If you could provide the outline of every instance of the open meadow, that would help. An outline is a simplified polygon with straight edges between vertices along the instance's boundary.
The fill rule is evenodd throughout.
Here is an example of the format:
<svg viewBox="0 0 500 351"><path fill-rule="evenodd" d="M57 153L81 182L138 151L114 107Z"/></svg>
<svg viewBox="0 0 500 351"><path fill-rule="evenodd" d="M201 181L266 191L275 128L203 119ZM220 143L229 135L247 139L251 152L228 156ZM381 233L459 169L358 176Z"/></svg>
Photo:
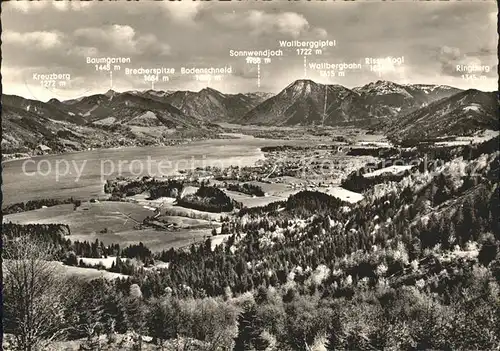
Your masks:
<svg viewBox="0 0 500 351"><path fill-rule="evenodd" d="M123 247L132 244L142 242L153 250L159 251L173 247L183 247L211 235L211 223L208 221L177 216L172 218L167 216L163 218L172 223L177 223L180 229L162 230L142 225L142 221L148 216L152 216L154 212L137 203L105 201L97 203L84 203L74 211L72 205L61 205L8 215L4 216L4 222L11 222L19 224L41 224L56 223L69 225L72 234L67 238L72 240L87 241L93 242L98 239L107 245L117 243Z"/></svg>
<svg viewBox="0 0 500 351"><path fill-rule="evenodd" d="M321 147L316 149L315 145L338 145L332 138L342 136L341 130L330 128L325 135L310 135L304 139L303 128L287 128L291 135L302 135L295 140L265 139L239 133L228 133L234 137L229 145L226 140L217 139L194 142L190 144L165 147L154 147L120 148L38 157L31 159L26 168L27 173L22 172L24 160L4 162L4 202L9 203L45 198L65 198L72 196L85 200L75 210L72 204L60 205L6 215L3 221L21 224L45 224L54 223L67 224L71 231L70 239L93 242L97 239L107 245L115 243L125 246L142 242L155 251L186 246L209 237L214 227L220 232L221 217L230 216L230 213L214 213L178 206L173 198L163 197L151 201L146 193L127 197L125 201L87 201L91 198L105 199L110 195L104 193L103 181L119 176L138 176L138 167L126 168L134 160L144 161L149 158L157 162L163 160L178 161L179 169L169 169L170 174L187 167L214 165L218 167L241 166L252 166L267 159L268 164L280 164L286 169L286 162L300 163L303 156L305 164L314 165L311 158L318 162L330 161L335 163L337 169L322 173L314 170L304 176L277 176L273 174L265 181L250 181L245 183L261 188L266 196L256 196L223 188L223 182L211 179L211 183L216 184L233 200L239 202L245 207L263 206L276 201L286 201L288 197L302 190L318 190L350 202L359 201L363 196L338 187L341 177L373 158L345 156L345 152L333 153ZM349 136L358 145L383 140L379 135L372 135L356 129L343 130L343 135ZM54 166L65 159L75 168L55 178L55 168L48 174L36 172L39 165ZM265 146L288 146L299 147L299 149L262 153L261 148ZM187 185L183 190L182 197L196 193L199 187ZM243 133L262 131L266 129L251 126L241 128ZM155 215L155 209L160 209L160 216L145 225L144 220ZM123 165L122 170L115 169L120 161ZM186 159L193 163L181 163Z"/></svg>

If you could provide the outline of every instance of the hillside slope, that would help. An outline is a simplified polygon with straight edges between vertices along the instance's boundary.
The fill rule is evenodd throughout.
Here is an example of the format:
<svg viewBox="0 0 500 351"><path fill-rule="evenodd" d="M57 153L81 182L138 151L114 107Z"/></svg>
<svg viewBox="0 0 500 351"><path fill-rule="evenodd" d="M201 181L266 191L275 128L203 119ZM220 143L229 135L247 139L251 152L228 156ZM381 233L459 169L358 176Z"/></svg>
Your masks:
<svg viewBox="0 0 500 351"><path fill-rule="evenodd" d="M352 89L359 94L363 102L364 108L368 112L371 117L386 117L393 118L416 110L432 102L455 94L461 91L460 89L438 85L429 85L413 84L402 85L387 81L379 81L370 83L361 87Z"/></svg>
<svg viewBox="0 0 500 351"><path fill-rule="evenodd" d="M361 103L358 94L346 88L339 85L324 85L316 83L310 80L297 80L288 86L277 95L268 99L250 111L240 119L240 123L250 124L280 126L297 125L307 125L318 124L333 125L339 122L351 121L357 119L362 119L367 117L366 112L360 107Z"/></svg>
<svg viewBox="0 0 500 351"><path fill-rule="evenodd" d="M4 158L17 157L42 153L55 153L85 150L89 148L103 148L121 146L138 146L176 143L200 137L216 136L221 129L217 126L186 114L162 99L160 95L147 92L136 94L132 92L118 93L111 90L104 94L97 94L76 99L61 101L54 99L44 102L26 99L18 96L2 95L2 149Z"/></svg>
<svg viewBox="0 0 500 351"><path fill-rule="evenodd" d="M188 127L195 128L203 125L204 122L184 113L164 100L161 94L154 95L151 91L141 94L136 94L131 92L119 93L110 90L105 94L98 94L82 98L82 99L66 101L65 105L71 108L88 121L100 124L111 124L118 123L131 125L148 126L157 126L164 125L170 128L183 127Z"/></svg>
<svg viewBox="0 0 500 351"><path fill-rule="evenodd" d="M207 121L232 121L239 118L270 96L270 94L261 93L235 94L224 94L212 88L205 88L198 92L186 91L177 91L165 97L165 100L182 111L186 114Z"/></svg>
<svg viewBox="0 0 500 351"><path fill-rule="evenodd" d="M364 124L368 126L378 119L379 123L394 119L423 107L434 101L451 96L462 90L450 87L435 85L402 85L386 81L373 82L360 87L349 89L340 85L329 85L319 84L309 80L297 80L289 85L277 95L266 100L243 116L238 122L245 124L267 125L271 126L292 125L335 125L349 123Z"/></svg>
<svg viewBox="0 0 500 351"><path fill-rule="evenodd" d="M442 137L449 135L469 135L474 132L479 130L486 129L499 130L498 117L498 100L496 92L483 92L471 89L459 93L447 98L441 99L404 116L394 121L388 128L388 134L391 138L396 140L427 139Z"/></svg>

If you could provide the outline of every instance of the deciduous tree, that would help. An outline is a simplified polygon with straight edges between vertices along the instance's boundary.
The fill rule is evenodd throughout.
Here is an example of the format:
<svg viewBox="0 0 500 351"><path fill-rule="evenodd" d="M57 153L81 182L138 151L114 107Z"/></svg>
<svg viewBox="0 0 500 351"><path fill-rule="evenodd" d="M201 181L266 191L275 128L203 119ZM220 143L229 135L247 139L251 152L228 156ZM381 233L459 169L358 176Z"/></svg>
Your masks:
<svg viewBox="0 0 500 351"><path fill-rule="evenodd" d="M72 296L71 288L66 279L57 272L57 263L50 261L55 254L54 246L31 235L22 235L10 240L4 240L3 262L4 276L3 296L4 300L4 331L15 335L17 349L27 351L44 349L51 341L64 334L69 329L65 322L64 311Z"/></svg>

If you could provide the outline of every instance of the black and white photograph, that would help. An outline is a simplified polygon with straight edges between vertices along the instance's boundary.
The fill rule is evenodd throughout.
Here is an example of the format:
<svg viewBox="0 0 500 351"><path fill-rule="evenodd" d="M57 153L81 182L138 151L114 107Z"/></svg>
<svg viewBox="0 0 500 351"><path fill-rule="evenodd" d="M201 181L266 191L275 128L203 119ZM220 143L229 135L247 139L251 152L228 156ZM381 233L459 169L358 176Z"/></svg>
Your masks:
<svg viewBox="0 0 500 351"><path fill-rule="evenodd" d="M1 1L1 75L2 349L8 351L191 351L500 350L500 300L498 3L493 0L452 1L376 0L257 0L95 1Z"/></svg>

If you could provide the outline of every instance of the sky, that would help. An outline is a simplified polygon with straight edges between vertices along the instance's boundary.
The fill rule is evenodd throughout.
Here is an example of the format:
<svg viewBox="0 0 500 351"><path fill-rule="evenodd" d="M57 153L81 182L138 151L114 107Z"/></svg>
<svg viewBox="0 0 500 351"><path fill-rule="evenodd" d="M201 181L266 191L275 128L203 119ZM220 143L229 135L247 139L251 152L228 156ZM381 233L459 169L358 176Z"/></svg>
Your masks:
<svg viewBox="0 0 500 351"><path fill-rule="evenodd" d="M497 62L497 7L495 1L440 2L434 1L363 1L349 2L327 1L183 1L94 2L44 1L36 2L18 1L2 2L2 81L4 93L45 101L51 98L62 100L104 92L111 88L116 91L141 90L199 90L208 86L224 93L261 91L277 93L295 80L305 78L327 84L338 84L351 88L379 80L387 80L403 84L443 84L465 89L473 88L485 91L497 90L498 83ZM271 63L247 64L245 57L230 57L229 50L265 50L283 50L283 56L271 58ZM306 57L294 48L280 48L279 40L317 41L335 41L335 46L324 48L320 54L314 50ZM161 79L153 85L142 75L125 75L125 68L175 68L176 74L166 74L168 81ZM181 67L194 68L231 67L231 74L211 75L211 81L198 81L194 75L180 75ZM86 62L88 57L98 58L115 57L129 58L131 62L110 73ZM343 76L311 68L310 63L362 63L361 69L346 69ZM384 58L389 56L404 59L404 63L383 65L377 72L364 63L366 58ZM489 71L467 73L457 71L457 65L478 65ZM69 74L69 81L49 78L43 83L33 75Z"/></svg>

